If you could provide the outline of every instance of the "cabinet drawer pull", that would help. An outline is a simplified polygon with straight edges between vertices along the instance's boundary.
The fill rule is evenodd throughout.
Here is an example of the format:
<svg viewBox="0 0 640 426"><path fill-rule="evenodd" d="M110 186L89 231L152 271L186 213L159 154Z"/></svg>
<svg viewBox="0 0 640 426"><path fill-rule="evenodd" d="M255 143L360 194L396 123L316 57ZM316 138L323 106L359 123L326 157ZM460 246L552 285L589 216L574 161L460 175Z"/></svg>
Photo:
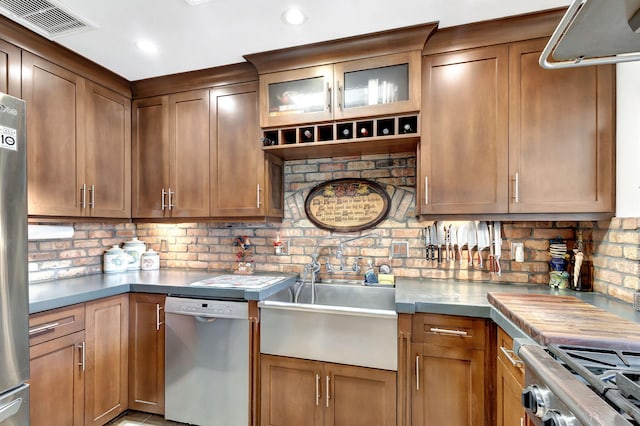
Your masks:
<svg viewBox="0 0 640 426"><path fill-rule="evenodd" d="M167 194L163 187L162 189L161 202L161 210L164 211L167 206L165 202L166 194Z"/></svg>
<svg viewBox="0 0 640 426"><path fill-rule="evenodd" d="M160 310L162 310L164 308L159 305L161 304L156 304L156 330L158 331L160 330L160 326L164 324L164 322L161 322L160 319Z"/></svg>
<svg viewBox="0 0 640 426"><path fill-rule="evenodd" d="M320 375L316 373L315 376L315 405L318 406L319 406L320 393Z"/></svg>
<svg viewBox="0 0 640 426"><path fill-rule="evenodd" d="M80 366L81 366L83 372L85 371L86 365L86 342L85 344L84 340L78 348L80 349L81 353L81 361L77 364Z"/></svg>
<svg viewBox="0 0 640 426"><path fill-rule="evenodd" d="M329 82L327 82L327 104L328 112L331 113L332 111L332 91L331 86Z"/></svg>
<svg viewBox="0 0 640 426"><path fill-rule="evenodd" d="M326 377L326 393L325 391L326 397L326 405L327 409L329 407L330 393L330 377L328 374Z"/></svg>
<svg viewBox="0 0 640 426"><path fill-rule="evenodd" d="M343 111L343 91L339 81L336 82L337 90L338 94L337 92L338 107L340 111Z"/></svg>
<svg viewBox="0 0 640 426"><path fill-rule="evenodd" d="M507 358L514 367L522 367L523 365L523 361L514 358L515 354L513 350L509 350L502 346L500 348L501 351Z"/></svg>
<svg viewBox="0 0 640 426"><path fill-rule="evenodd" d="M37 327L29 329L29 336L30 336L44 332L53 330L60 325L59 322L53 322L55 323L50 323Z"/></svg>
<svg viewBox="0 0 640 426"><path fill-rule="evenodd" d="M95 208L95 185L91 185L90 190L89 188L90 196L89 207L91 208Z"/></svg>
<svg viewBox="0 0 640 426"><path fill-rule="evenodd" d="M451 335L460 336L467 336L468 334L466 331L458 330L443 329L435 327L433 327L429 329L431 332L439 334Z"/></svg>
<svg viewBox="0 0 640 426"><path fill-rule="evenodd" d="M419 369L419 365L420 355L416 355L416 390L418 391L420 390L419 381L420 374Z"/></svg>

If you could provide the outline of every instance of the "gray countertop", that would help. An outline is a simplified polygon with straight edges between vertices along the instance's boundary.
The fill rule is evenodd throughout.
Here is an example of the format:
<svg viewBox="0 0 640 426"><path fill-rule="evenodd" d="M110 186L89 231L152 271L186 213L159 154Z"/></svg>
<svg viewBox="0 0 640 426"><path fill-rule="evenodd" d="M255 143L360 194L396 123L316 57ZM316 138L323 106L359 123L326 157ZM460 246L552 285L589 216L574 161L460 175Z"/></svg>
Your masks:
<svg viewBox="0 0 640 426"><path fill-rule="evenodd" d="M29 312L34 313L129 292L141 292L185 296L197 298L214 298L229 299L262 300L286 287L292 285L297 278L296 274L279 273L275 274L268 273L260 274L266 276L281 276L286 278L282 281L266 287L252 289L232 288L222 288L191 286L190 284L210 277L230 273L228 272L214 272L165 269L150 271L133 271L121 273L89 275L75 278L33 283L29 284Z"/></svg>
<svg viewBox="0 0 640 426"><path fill-rule="evenodd" d="M456 315L487 318L492 319L510 335L515 338L528 340L530 338L524 332L490 304L487 298L487 293L494 292L530 293L572 296L626 319L640 323L640 313L630 305L599 293L591 292L578 292L571 290L560 290L541 285L529 285L515 284L429 279L417 279L397 278L396 283L396 312L412 314L418 312Z"/></svg>
<svg viewBox="0 0 640 426"><path fill-rule="evenodd" d="M197 287L190 283L229 272L214 272L165 269L153 271L137 271L115 274L101 274L29 284L30 314L128 292L143 292L192 297L255 300L262 300L293 284L297 278L297 274L274 273L257 274L268 276L286 276L284 280L266 287L253 289ZM640 312L635 311L632 306L598 293L582 293L569 290L555 290L546 286L448 280L396 278L396 312L411 314L418 312L457 315L492 319L514 338L528 338L523 332L489 303L486 296L490 292L502 292L570 295L626 319L640 323Z"/></svg>

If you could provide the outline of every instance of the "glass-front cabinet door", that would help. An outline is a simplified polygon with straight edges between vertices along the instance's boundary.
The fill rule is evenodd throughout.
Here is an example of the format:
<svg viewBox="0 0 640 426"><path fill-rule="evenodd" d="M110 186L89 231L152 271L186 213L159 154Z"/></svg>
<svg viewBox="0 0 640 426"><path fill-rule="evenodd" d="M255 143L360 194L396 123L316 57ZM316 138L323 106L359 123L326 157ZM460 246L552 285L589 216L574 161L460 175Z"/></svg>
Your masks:
<svg viewBox="0 0 640 426"><path fill-rule="evenodd" d="M419 110L420 96L420 51L414 51L334 64L335 100L334 119L353 118L374 115L403 113Z"/></svg>
<svg viewBox="0 0 640 426"><path fill-rule="evenodd" d="M332 95L333 83L333 65L326 65L260 75L260 123L262 127L284 126L305 123L324 121L333 119Z"/></svg>

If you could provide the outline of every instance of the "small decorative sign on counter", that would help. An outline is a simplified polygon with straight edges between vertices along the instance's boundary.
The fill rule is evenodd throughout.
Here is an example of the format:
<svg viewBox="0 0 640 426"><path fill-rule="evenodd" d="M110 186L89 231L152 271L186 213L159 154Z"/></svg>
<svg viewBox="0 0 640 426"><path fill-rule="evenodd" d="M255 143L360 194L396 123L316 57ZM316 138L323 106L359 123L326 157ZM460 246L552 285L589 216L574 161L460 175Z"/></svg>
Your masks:
<svg viewBox="0 0 640 426"><path fill-rule="evenodd" d="M387 217L390 206L390 198L386 191L378 183L362 179L347 178L328 181L321 184L312 189L305 201L305 211L310 221L320 228L337 232L351 232L365 230L373 227L382 221Z"/></svg>

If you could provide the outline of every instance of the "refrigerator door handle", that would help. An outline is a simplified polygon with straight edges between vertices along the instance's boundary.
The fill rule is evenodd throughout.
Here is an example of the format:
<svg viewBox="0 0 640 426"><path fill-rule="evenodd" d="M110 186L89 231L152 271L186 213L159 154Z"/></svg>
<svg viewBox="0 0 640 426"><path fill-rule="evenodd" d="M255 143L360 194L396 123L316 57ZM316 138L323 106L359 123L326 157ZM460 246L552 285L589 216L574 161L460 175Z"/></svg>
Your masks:
<svg viewBox="0 0 640 426"><path fill-rule="evenodd" d="M18 413L19 410L22 404L22 398L18 398L3 406L0 406L0 423L1 423Z"/></svg>

